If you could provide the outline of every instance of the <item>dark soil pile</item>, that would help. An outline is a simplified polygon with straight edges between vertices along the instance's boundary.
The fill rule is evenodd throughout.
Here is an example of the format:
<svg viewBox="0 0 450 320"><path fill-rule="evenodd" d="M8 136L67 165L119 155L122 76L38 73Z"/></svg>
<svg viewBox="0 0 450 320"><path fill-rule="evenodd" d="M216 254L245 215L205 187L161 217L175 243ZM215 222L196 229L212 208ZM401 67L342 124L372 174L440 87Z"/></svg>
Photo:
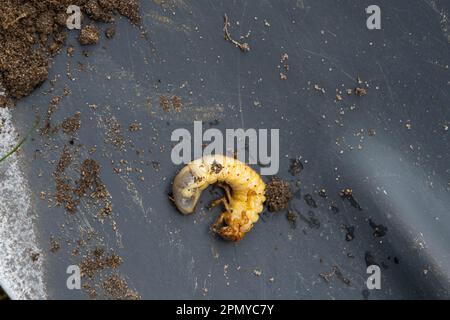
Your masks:
<svg viewBox="0 0 450 320"><path fill-rule="evenodd" d="M69 16L66 12L69 5L76 5L80 7L83 17L102 22L113 22L113 16L117 13L126 17L136 24L140 21L138 0L30 0L26 1L20 0L1 0L0 21L0 72L0 107L11 105L12 100L21 98L30 94L33 90L47 79L50 65L50 58L59 52L63 46L69 30L66 26L66 22ZM89 38L87 42L85 37L80 37L80 41L89 44L96 43L95 35L91 32L85 33ZM87 25L84 18L82 24ZM86 31L93 31L92 27Z"/></svg>
<svg viewBox="0 0 450 320"><path fill-rule="evenodd" d="M290 186L288 182L284 181L277 177L273 177L267 185L266 192L265 197L266 195L266 204L270 212L277 212L286 209L290 200L292 199L293 195Z"/></svg>

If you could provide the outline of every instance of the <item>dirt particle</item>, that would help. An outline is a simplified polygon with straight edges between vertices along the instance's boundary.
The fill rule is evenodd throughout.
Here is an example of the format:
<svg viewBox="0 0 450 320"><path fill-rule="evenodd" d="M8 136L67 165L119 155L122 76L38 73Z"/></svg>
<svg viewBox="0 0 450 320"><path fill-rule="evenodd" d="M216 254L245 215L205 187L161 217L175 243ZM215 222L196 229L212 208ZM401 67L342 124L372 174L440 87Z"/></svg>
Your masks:
<svg viewBox="0 0 450 320"><path fill-rule="evenodd" d="M327 198L327 193L326 189L322 188L318 191L318 195L323 198Z"/></svg>
<svg viewBox="0 0 450 320"><path fill-rule="evenodd" d="M80 44L85 45L90 45L97 44L99 41L99 33L98 29L94 24L90 24L90 25L83 27L80 32L79 39Z"/></svg>
<svg viewBox="0 0 450 320"><path fill-rule="evenodd" d="M51 237L50 240L50 252L55 253L58 251L59 251L60 247L60 243L53 237Z"/></svg>
<svg viewBox="0 0 450 320"><path fill-rule="evenodd" d="M123 151L125 144L125 142L123 134L122 127L121 123L113 116L111 116L106 119L106 141L110 143L118 149Z"/></svg>
<svg viewBox="0 0 450 320"><path fill-rule="evenodd" d="M257 100L256 100L254 101L253 102L253 106L256 107L261 107L261 102Z"/></svg>
<svg viewBox="0 0 450 320"><path fill-rule="evenodd" d="M354 191L350 188L346 188L346 189L341 190L340 194L341 198L348 200L353 207L359 210L363 210L362 209L360 205L356 200L354 197L353 192Z"/></svg>
<svg viewBox="0 0 450 320"><path fill-rule="evenodd" d="M291 222L293 228L296 228L297 221L298 217L297 213L295 211L289 210L286 215L287 220L290 222Z"/></svg>
<svg viewBox="0 0 450 320"><path fill-rule="evenodd" d="M73 57L75 50L73 46L71 45L69 45L66 50L67 56L72 57Z"/></svg>
<svg viewBox="0 0 450 320"><path fill-rule="evenodd" d="M324 94L326 92L324 88L320 87L318 84L314 84L314 87L313 85L314 90L315 90Z"/></svg>
<svg viewBox="0 0 450 320"><path fill-rule="evenodd" d="M63 205L67 211L72 213L76 211L76 206L78 205L78 201L73 197L69 179L65 176L65 171L69 166L72 162L72 157L67 146L65 146L53 174L56 189L55 194L55 200L57 205L59 206Z"/></svg>
<svg viewBox="0 0 450 320"><path fill-rule="evenodd" d="M355 94L358 96L363 96L367 94L367 90L365 88L361 87L357 87L355 90Z"/></svg>
<svg viewBox="0 0 450 320"><path fill-rule="evenodd" d="M159 98L159 103L162 108L165 112L169 112L170 110L170 105L169 100L166 96L162 95Z"/></svg>
<svg viewBox="0 0 450 320"><path fill-rule="evenodd" d="M141 129L141 124L137 122L132 122L128 127L129 131L132 132L140 131Z"/></svg>
<svg viewBox="0 0 450 320"><path fill-rule="evenodd" d="M62 98L61 96L56 96L51 99L51 100L48 107L44 124L40 131L41 131L41 134L48 134L52 132L56 132L57 131L57 127L52 128L52 119L54 112L58 109L60 102Z"/></svg>
<svg viewBox="0 0 450 320"><path fill-rule="evenodd" d="M341 271L338 266L333 266L331 271L330 272L322 273L318 274L325 280L325 282L329 283L330 282L332 277L334 276L348 286L352 285L351 284L351 281L343 275Z"/></svg>
<svg viewBox="0 0 450 320"><path fill-rule="evenodd" d="M288 59L289 61L289 55L286 53L285 53L281 55L280 62L283 66L285 70L289 70Z"/></svg>
<svg viewBox="0 0 450 320"><path fill-rule="evenodd" d="M382 237L386 235L387 231L388 230L386 226L379 224L379 225L375 223L370 219L369 220L369 224L370 226L373 230L373 236L376 237Z"/></svg>
<svg viewBox="0 0 450 320"><path fill-rule="evenodd" d="M80 112L76 112L72 117L69 117L64 120L61 125L61 127L64 133L70 135L74 134L81 126L80 117L81 113Z"/></svg>
<svg viewBox="0 0 450 320"><path fill-rule="evenodd" d="M260 277L262 275L262 271L258 269L254 269L256 270L253 270L253 274L258 277Z"/></svg>
<svg viewBox="0 0 450 320"><path fill-rule="evenodd" d="M173 96L171 99L172 105L176 113L177 112L181 112L182 107L182 103L181 98L177 96Z"/></svg>
<svg viewBox="0 0 450 320"><path fill-rule="evenodd" d="M108 27L105 31L105 36L109 39L113 38L115 36L116 32L116 28L115 26L112 26Z"/></svg>
<svg viewBox="0 0 450 320"><path fill-rule="evenodd" d="M180 97L173 95L170 99L166 96L162 94L159 98L159 103L164 112L169 112L171 111L171 107L173 108L175 112L181 112L182 106L182 101Z"/></svg>
<svg viewBox="0 0 450 320"><path fill-rule="evenodd" d="M304 167L300 159L298 159L300 158L290 159L291 163L289 168L289 172L294 176L300 173L304 168Z"/></svg>
<svg viewBox="0 0 450 320"><path fill-rule="evenodd" d="M211 172L215 174L219 174L222 171L223 167L222 165L214 161L211 166Z"/></svg>
<svg viewBox="0 0 450 320"><path fill-rule="evenodd" d="M277 212L286 209L290 200L292 199L293 195L290 186L288 182L284 181L277 177L273 177L267 185L266 194L266 204L270 212Z"/></svg>
<svg viewBox="0 0 450 320"><path fill-rule="evenodd" d="M32 262L37 262L39 260L40 254L41 253L36 252L32 252L30 255L30 260L31 258Z"/></svg>

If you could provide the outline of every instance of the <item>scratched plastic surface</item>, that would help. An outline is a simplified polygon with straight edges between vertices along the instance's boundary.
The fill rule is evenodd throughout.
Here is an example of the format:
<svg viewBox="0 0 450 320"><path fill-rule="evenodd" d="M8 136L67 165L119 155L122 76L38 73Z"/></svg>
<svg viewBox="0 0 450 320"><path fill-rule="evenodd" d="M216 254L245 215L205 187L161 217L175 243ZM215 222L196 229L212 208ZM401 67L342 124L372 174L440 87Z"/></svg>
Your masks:
<svg viewBox="0 0 450 320"><path fill-rule="evenodd" d="M38 246L41 250L45 293L48 298L86 298L86 292L66 289L66 267L77 262L63 242L57 254L49 252L50 236L75 239L89 224L103 237L102 245L115 250L124 260L119 270L129 285L144 298L245 299L364 299L449 298L450 253L450 143L446 124L450 122L449 100L450 26L444 15L450 11L450 3L443 1L376 1L381 8L382 30L367 30L365 8L374 1L174 1L165 9L151 1L143 1L141 10L144 27L148 30L149 40L143 39L139 29L118 18L116 38L85 49L90 52L89 57L83 57L72 32L69 40L77 49L70 63L73 81L67 78L67 56L62 54L55 58L50 78L59 75L53 93L41 94L52 86L47 83L12 110L17 128L28 127L36 113L44 115L51 97L62 92L66 83L72 94L63 98L54 118L55 124L81 110L82 127L76 135L76 143L98 148L91 156L102 166L101 178L110 191L119 238L108 226L98 223L94 212L84 208L71 221L62 208L48 207L48 202L39 199L40 191L55 188L51 175L61 151L44 149L46 138L36 135L26 144L21 155L22 171L28 182ZM168 199L172 179L180 168L170 162L171 132L177 128L193 129L193 120L204 120L204 128L280 128L280 176L298 187L290 207L309 219L311 212L320 223L318 228L299 218L295 229L284 213L272 214L266 212L244 240L236 244L225 242L212 235L208 229L219 213L219 208L209 211L205 206L215 195L205 191L195 215L180 215ZM139 163L135 148L145 149L143 161L160 163L159 172L150 165L135 165L143 170L144 182L136 175L123 176L114 174L111 159ZM105 140L104 118L114 117L123 125L128 151L118 151ZM223 39L223 13L231 19L233 36L250 34L247 41L252 49L246 54ZM376 262L381 268L383 288L366 293L367 262ZM164 112L159 105L159 95L182 97L182 112ZM346 96L345 89L355 87L357 75L369 84L365 97ZM357 209L338 195L342 188L351 188L362 210ZM304 170L296 177L289 174L290 159L301 156ZM287 80L280 80L280 56L285 53L289 54ZM327 282L318 274L330 272L336 265L350 285L334 276ZM368 220L388 228L384 236L376 237ZM50 144L62 147L70 138L58 133ZM128 132L128 126L133 120L142 123L142 131ZM311 193L318 208L309 207L302 197ZM347 242L345 226L354 226L354 239ZM320 198L316 192L322 188L327 189L328 199ZM343 90L343 101L335 101L336 89ZM35 158L36 149L46 150L45 155ZM324 94L313 89L315 83L326 90ZM340 211L335 213L328 207L334 202ZM78 70L77 62L85 64L85 70Z"/></svg>

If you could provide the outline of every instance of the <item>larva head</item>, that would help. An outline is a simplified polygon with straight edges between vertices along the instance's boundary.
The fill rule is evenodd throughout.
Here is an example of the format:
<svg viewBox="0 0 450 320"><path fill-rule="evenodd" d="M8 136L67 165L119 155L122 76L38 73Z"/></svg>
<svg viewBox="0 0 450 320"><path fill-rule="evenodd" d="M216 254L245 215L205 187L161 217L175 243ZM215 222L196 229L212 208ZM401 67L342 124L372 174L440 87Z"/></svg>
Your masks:
<svg viewBox="0 0 450 320"><path fill-rule="evenodd" d="M173 186L173 195L175 204L179 211L185 214L189 214L193 212L201 193L201 191L195 182L196 178L188 166L186 166L179 172L174 181Z"/></svg>

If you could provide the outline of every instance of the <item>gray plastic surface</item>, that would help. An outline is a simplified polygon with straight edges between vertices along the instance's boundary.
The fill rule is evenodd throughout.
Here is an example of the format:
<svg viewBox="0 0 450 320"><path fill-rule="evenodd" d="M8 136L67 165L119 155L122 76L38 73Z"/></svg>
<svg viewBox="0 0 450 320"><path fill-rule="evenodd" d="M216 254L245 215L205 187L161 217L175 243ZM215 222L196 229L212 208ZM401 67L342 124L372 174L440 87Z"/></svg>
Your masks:
<svg viewBox="0 0 450 320"><path fill-rule="evenodd" d="M119 238L107 223L100 224L91 209L84 208L72 216L38 198L41 191L54 190L52 174L63 147L71 138L61 133L48 137L35 133L19 155L8 162L19 160L29 206L26 215L31 215L35 236L26 247L36 248L42 253L37 268L15 249L21 239L9 243L8 268L3 266L0 282L14 298L87 298L83 290L67 290L66 267L77 262L65 240L75 240L91 225L104 239L96 243L115 250L124 260L119 270L130 286L146 299L362 299L366 295L367 263L371 256L381 267L382 289L369 291L368 299L449 298L450 278L450 130L449 91L450 30L448 15L449 1L375 1L381 8L382 30L367 30L365 8L374 1L167 1L171 5L164 7L152 1L142 1L142 24L148 32L148 40L142 38L140 29L117 17L117 33L113 40L102 39L100 45L81 48L76 42L76 31L71 32L68 42L76 47L75 55L69 62L74 81L66 77L68 58L64 53L55 58L50 78L58 77L53 92L43 94L51 88L49 81L10 111L17 131L24 134L37 113L44 117L50 99L67 85L72 94L63 98L53 120L55 124L80 110L82 127L76 134L75 143L83 143L82 159L92 157L102 166L101 178L110 192ZM222 241L208 231L220 208L209 211L205 206L218 195L205 191L195 215L180 215L168 199L173 178L180 167L172 164L170 134L176 128L193 129L193 120L203 120L205 128L280 128L280 177L290 181L296 192L290 207L308 218L310 210L320 222L320 228L312 228L301 218L294 229L284 213L265 213L245 239L237 244ZM125 139L131 141L122 152L105 140L105 118L114 117L122 124ZM250 52L244 53L223 39L223 16L226 12L232 22L231 33L236 36L249 33ZM131 166L142 169L145 181L139 180L141 174L115 175L111 160L127 159ZM159 95L180 96L183 104L181 113L165 112L159 106ZM345 89L355 88L357 75L369 84L366 96L346 96ZM338 195L342 188L351 188L362 210L357 209ZM305 169L296 177L289 174L290 159L300 157ZM285 53L289 54L287 80L279 80L280 56ZM319 274L331 271L336 265L350 285L333 276L328 284ZM374 237L369 220L388 228L385 237ZM16 285L21 270L36 269L31 281ZM61 249L55 253L49 252L49 239L53 236L61 240ZM353 241L346 241L343 225L355 227ZM317 203L317 208L310 208L302 198L310 193ZM128 132L128 126L133 120L141 123L142 131ZM328 199L323 199L316 194L322 188L327 189ZM343 101L335 101L336 89L343 90ZM315 83L326 90L324 94L313 89ZM92 145L98 148L92 155L85 152ZM329 209L333 202L339 209L338 214ZM136 155L135 148L144 150L143 156ZM161 163L158 171L152 167L156 162ZM78 61L86 67L78 71ZM369 128L377 133L369 137ZM1 201L10 199L2 194Z"/></svg>

